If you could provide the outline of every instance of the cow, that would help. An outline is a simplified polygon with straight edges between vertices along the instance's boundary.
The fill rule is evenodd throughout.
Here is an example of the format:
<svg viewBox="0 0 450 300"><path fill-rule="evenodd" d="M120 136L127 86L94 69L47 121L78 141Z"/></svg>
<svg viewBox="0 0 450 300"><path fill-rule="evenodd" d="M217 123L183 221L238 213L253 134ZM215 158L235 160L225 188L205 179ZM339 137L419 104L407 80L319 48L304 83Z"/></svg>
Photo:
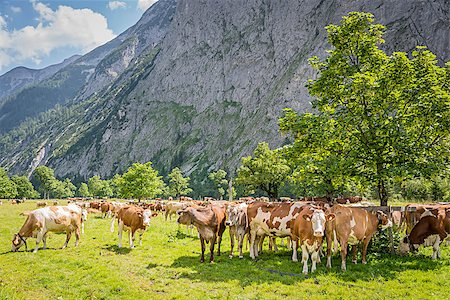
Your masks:
<svg viewBox="0 0 450 300"><path fill-rule="evenodd" d="M437 214L438 210L441 208L446 208L450 207L450 206L446 205L433 204L429 205L415 204L409 204L405 207L404 216L404 220L403 220L406 224L406 234L409 234L414 226L420 220L422 216L427 216L428 212L432 212L433 214Z"/></svg>
<svg viewBox="0 0 450 300"><path fill-rule="evenodd" d="M166 222L167 220L168 215L171 221L171 219L172 215L176 215L177 213L177 211L182 210L188 207L189 205L188 203L178 202L169 202L166 204L165 217Z"/></svg>
<svg viewBox="0 0 450 300"><path fill-rule="evenodd" d="M18 233L14 235L12 242L12 251L15 252L19 250L19 248L25 244L27 249L26 239L31 237L36 238L36 246L33 251L33 253L37 253L40 242L43 241L43 249L46 249L46 240L48 232L66 232L66 241L62 248L63 250L67 246L73 232L75 232L76 239L75 246L78 246L79 242L82 217L81 213L76 210L72 207L66 206L52 206L48 207L40 208L29 213L27 219Z"/></svg>
<svg viewBox="0 0 450 300"><path fill-rule="evenodd" d="M100 209L103 215L102 217L105 218L108 216L109 217L111 216L114 210L114 205L112 203L106 202L102 202L100 206Z"/></svg>
<svg viewBox="0 0 450 300"><path fill-rule="evenodd" d="M441 243L447 238L450 233L450 208L441 208L435 212L437 216L431 213L431 212L421 218L418 223L414 226L409 234L400 242L399 251L401 254L405 254L410 251L415 252L421 244L426 247L431 246L433 247L433 252L432 259L441 258L440 247Z"/></svg>
<svg viewBox="0 0 450 300"><path fill-rule="evenodd" d="M210 263L214 262L214 247L217 239L218 249L218 255L220 255L220 247L223 233L225 229L226 211L226 207L222 205L208 205L210 206L200 208L192 207L188 207L178 212L179 216L177 223L187 225L193 224L197 229L199 234L201 245L201 257L200 262L204 263L205 242L210 244Z"/></svg>
<svg viewBox="0 0 450 300"><path fill-rule="evenodd" d="M96 209L100 210L101 208L101 203L99 202L94 201L90 202L90 208Z"/></svg>
<svg viewBox="0 0 450 300"><path fill-rule="evenodd" d="M326 222L332 221L336 216L333 214L326 214L322 208L306 206L299 214L293 222L291 238L293 246L293 251L292 260L296 262L298 261L297 254L297 250L299 245L301 246L302 252L303 273L308 274L308 261L309 255L311 255L312 265L311 272L316 271L316 263L320 262L319 251L321 249L324 235Z"/></svg>
<svg viewBox="0 0 450 300"><path fill-rule="evenodd" d="M242 249L245 234L248 232L247 217L247 203L241 203L234 205L229 205L227 208L227 220L224 224L229 227L230 240L231 244L231 248L229 257L232 258L234 255L233 248L234 250L234 237L238 242L239 258L243 258Z"/></svg>
<svg viewBox="0 0 450 300"><path fill-rule="evenodd" d="M117 213L113 217L111 223L110 231L114 233L114 226L115 218L117 215L118 223L118 236L119 240L118 247L121 248L122 246L122 231L124 230L128 231L129 235L129 240L130 248L133 249L134 247L135 232L138 231L139 233L139 245L142 246L142 236L145 231L150 224L150 221L152 213L151 210L146 210L141 207L129 205L120 208Z"/></svg>
<svg viewBox="0 0 450 300"><path fill-rule="evenodd" d="M0 201L0 205L3 205L3 201Z"/></svg>
<svg viewBox="0 0 450 300"><path fill-rule="evenodd" d="M292 222L298 215L305 205L305 203L298 202L290 203L280 203L255 202L248 205L247 214L249 227L250 247L250 258L255 259L258 255L258 245L260 241L264 236L275 237L291 237L291 228Z"/></svg>
<svg viewBox="0 0 450 300"><path fill-rule="evenodd" d="M48 204L44 201L38 201L37 203L36 201L36 206L39 207L44 207Z"/></svg>
<svg viewBox="0 0 450 300"><path fill-rule="evenodd" d="M380 211L372 213L362 208L352 207L346 207L342 205L334 205L329 211L335 215L334 221L326 223L327 255L327 267L331 269L331 250L332 240L334 240L335 251L337 251L337 243L339 242L341 249L341 269L346 272L346 263L347 249L348 245L352 245L352 262L356 264L357 262L356 257L357 245L361 242L363 243L362 256L362 263L367 264L366 255L368 245L372 237L377 232L379 225L383 229L385 229L392 226L392 223L384 213Z"/></svg>

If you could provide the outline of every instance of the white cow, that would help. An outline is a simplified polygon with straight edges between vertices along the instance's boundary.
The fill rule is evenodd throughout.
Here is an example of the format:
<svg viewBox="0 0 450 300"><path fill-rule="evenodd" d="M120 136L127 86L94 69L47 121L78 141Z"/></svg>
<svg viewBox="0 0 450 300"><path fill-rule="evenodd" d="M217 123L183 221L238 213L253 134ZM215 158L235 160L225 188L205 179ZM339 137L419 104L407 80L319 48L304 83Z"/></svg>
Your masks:
<svg viewBox="0 0 450 300"><path fill-rule="evenodd" d="M40 242L43 241L44 249L46 249L46 239L48 231L55 232L66 232L66 241L62 248L63 250L67 245L73 232L75 232L76 239L75 246L78 246L80 235L80 229L82 222L82 214L77 206L51 206L34 210L28 214L28 216L24 224L17 234L15 234L12 243L12 251L18 251L21 246L26 245L26 239L31 237L36 238L36 246L33 252L37 253Z"/></svg>

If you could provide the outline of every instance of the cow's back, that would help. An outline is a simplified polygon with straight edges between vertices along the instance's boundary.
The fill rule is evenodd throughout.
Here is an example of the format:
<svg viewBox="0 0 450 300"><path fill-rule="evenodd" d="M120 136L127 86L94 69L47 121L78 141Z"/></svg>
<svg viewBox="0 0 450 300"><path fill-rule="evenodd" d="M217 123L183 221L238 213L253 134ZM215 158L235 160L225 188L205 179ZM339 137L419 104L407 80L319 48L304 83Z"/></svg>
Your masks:
<svg viewBox="0 0 450 300"><path fill-rule="evenodd" d="M117 213L117 218L123 222L125 226L130 227L134 227L138 228L142 226L142 216L144 212L144 209L140 207L136 206L129 205L120 208Z"/></svg>

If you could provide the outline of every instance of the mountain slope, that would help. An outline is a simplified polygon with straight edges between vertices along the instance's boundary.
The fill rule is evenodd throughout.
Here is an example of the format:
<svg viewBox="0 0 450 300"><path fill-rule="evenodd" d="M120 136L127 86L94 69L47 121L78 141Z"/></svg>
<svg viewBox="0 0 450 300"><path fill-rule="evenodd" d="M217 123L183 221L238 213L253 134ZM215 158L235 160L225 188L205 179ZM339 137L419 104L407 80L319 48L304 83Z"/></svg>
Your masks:
<svg viewBox="0 0 450 300"><path fill-rule="evenodd" d="M283 139L278 132L277 121L283 107L291 107L299 111L310 110L309 98L305 85L306 81L314 76L307 59L313 55L324 56L327 48L325 26L331 23L338 23L343 15L355 10L373 12L377 22L387 25L385 51L411 51L417 45L427 45L442 62L450 60L450 42L448 33L450 14L447 0L430 2L414 1L310 1L229 0L221 1L179 0L172 16L168 18L163 9L156 11L157 4L175 9L174 0L169 6L168 1L160 0L150 10L163 16L166 32L162 33L158 41L144 43L146 47L135 47L135 39L128 39L112 52L129 53L131 48L136 53L124 71L116 76L114 81L92 96L88 87L96 83L89 80L82 91L89 91L70 107L58 109L48 121L23 126L13 134L3 137L0 144L0 153L6 155L0 162L15 171L28 170L38 164L47 164L55 169L57 175L84 179L95 174L107 177L122 171L135 161L153 161L159 170L166 173L175 166L180 166L190 174L199 193L206 192L202 182L207 172L220 167L232 171L238 166L242 156L249 154L259 141L268 141L272 147L282 145ZM97 67L92 79L108 76ZM147 26L133 26L137 34L145 31ZM155 33L150 31L144 35L150 40Z"/></svg>

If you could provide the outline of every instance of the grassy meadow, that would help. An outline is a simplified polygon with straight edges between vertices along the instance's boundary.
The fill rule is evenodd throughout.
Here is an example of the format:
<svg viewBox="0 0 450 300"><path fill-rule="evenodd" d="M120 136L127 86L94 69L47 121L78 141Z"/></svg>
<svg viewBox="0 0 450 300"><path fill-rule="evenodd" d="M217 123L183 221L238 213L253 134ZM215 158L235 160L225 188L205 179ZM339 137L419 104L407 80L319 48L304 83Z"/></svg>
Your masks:
<svg viewBox="0 0 450 300"><path fill-rule="evenodd" d="M89 215L79 247L74 248L74 235L66 249L60 250L66 235L49 233L46 250L40 250L35 254L25 251L25 246L15 253L10 252L12 235L19 230L26 218L19 213L36 208L34 200L20 205L12 205L4 200L0 210L0 299L292 299L296 298L327 299L448 299L450 295L450 247L443 247L441 261L431 261L431 249L421 249L420 254L406 257L392 256L388 254L369 253L367 265L353 265L349 257L347 261L347 272L340 272L340 257L334 256L332 270L325 269L325 259L319 264L317 272L305 276L301 274L302 264L291 262L291 251L283 247L276 253L265 250L257 261L251 261L247 250L244 254L244 259L228 259L229 243L228 229L224 234L222 246L223 254L216 257L216 263L200 263L200 244L195 231L190 237L183 226L179 231L175 218L166 222L161 214L153 219L150 227L143 237L143 245L132 250L128 248L127 235L124 235L124 249L117 248L117 223L113 234L109 230L111 219L103 219L98 215ZM28 249L33 250L36 239L28 239Z"/></svg>

